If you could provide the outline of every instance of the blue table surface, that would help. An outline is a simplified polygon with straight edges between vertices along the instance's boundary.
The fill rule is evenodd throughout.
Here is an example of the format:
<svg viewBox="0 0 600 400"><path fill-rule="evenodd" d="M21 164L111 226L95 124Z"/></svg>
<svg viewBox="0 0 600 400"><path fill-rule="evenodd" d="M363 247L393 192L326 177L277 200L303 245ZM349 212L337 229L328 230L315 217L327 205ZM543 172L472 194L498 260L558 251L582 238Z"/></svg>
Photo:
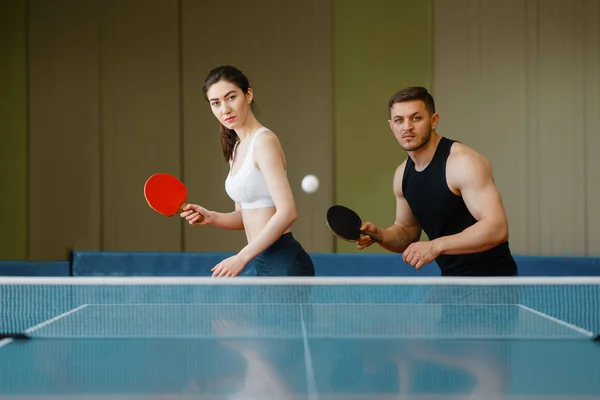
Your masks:
<svg viewBox="0 0 600 400"><path fill-rule="evenodd" d="M553 398L600 398L600 343L592 341L584 329L547 317L533 309L515 304L441 306L434 304L133 304L83 304L38 325L31 332L32 340L0 341L0 399L39 396L46 398L117 398L164 399L187 398L220 399L400 399L404 398L433 399L476 398L482 399Z"/></svg>

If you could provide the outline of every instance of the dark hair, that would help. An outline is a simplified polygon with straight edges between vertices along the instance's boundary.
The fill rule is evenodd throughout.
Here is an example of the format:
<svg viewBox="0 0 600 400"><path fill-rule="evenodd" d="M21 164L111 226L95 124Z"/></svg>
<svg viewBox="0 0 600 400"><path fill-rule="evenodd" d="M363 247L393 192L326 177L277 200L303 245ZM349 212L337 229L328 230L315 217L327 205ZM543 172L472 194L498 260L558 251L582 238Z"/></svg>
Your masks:
<svg viewBox="0 0 600 400"><path fill-rule="evenodd" d="M428 92L426 88L418 86L413 87L406 87L396 92L390 99L388 103L388 113L391 117L391 109L395 103L417 100L420 100L424 102L426 108L430 115L433 115L435 112L435 104L432 95Z"/></svg>
<svg viewBox="0 0 600 400"><path fill-rule="evenodd" d="M206 100L208 101L207 92L212 85L222 80L224 80L236 85L246 94L251 86L248 79L240 70L233 66L227 65L217 67L211 70L205 80L202 89ZM222 124L220 124L220 139L224 157L227 163L231 158L235 144L239 139L235 131L227 128ZM254 99L250 105L254 106Z"/></svg>

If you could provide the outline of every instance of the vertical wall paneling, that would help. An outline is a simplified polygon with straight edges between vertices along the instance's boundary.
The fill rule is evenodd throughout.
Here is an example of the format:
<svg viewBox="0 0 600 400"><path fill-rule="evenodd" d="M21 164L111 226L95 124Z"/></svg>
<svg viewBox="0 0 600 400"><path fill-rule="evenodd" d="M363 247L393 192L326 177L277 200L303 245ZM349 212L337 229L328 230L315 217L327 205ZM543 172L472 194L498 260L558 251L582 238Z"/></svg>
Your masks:
<svg viewBox="0 0 600 400"><path fill-rule="evenodd" d="M26 0L5 0L0 3L0 70L0 194L0 218L2 229L0 229L0 260L27 259L27 114L27 4Z"/></svg>
<svg viewBox="0 0 600 400"><path fill-rule="evenodd" d="M389 129L387 103L394 92L406 86L430 86L432 79L432 43L431 2L424 0L400 0L396 1L378 0L368 2L336 0L334 4L334 48L334 95L335 109L334 118L336 162L335 166L336 202L353 208L365 219L381 227L387 227L394 223L395 215L395 203L392 185L395 170L407 157ZM357 252L356 244L336 240L336 252ZM371 246L362 253L387 252L379 246Z"/></svg>
<svg viewBox="0 0 600 400"><path fill-rule="evenodd" d="M28 22L29 71L28 160L29 177L28 186L29 209L28 222L29 259L65 259L70 249L100 249L100 221L99 142L99 98L98 19L99 9L97 1L58 0L50 2L41 0L30 0Z"/></svg>
<svg viewBox="0 0 600 400"><path fill-rule="evenodd" d="M180 106L178 24L178 2L166 0L131 0L126 2L111 0L105 2L102 10L100 55L101 59L102 195L103 250L136 251L178 251L182 249L181 227L182 221L178 216L171 218L158 215L147 206L143 194L144 181L155 172L167 172L177 176L181 175L180 126Z"/></svg>
<svg viewBox="0 0 600 400"><path fill-rule="evenodd" d="M217 212L233 212L234 205L225 192L224 183L229 167L223 160L219 140L219 126L202 94L202 83L209 71L218 65L233 64L244 72L253 86L258 120L278 136L286 154L289 180L294 194L299 217L293 226L294 235L309 251L322 252L332 251L333 239L324 222L325 210L333 202L334 184L333 177L332 76L331 1L317 0L298 2L284 2L273 0L261 0L257 2L224 1L203 3L191 0L182 0L182 11L184 162L184 174L191 193L191 200ZM234 232L203 226L187 226L185 231L185 249L191 251L238 251L247 242L243 232ZM320 190L311 196L303 192L300 185L302 177L310 172L320 178ZM239 21L251 21L248 25ZM231 21L232 27L223 20Z"/></svg>
<svg viewBox="0 0 600 400"><path fill-rule="evenodd" d="M585 50L583 56L583 63L584 67L582 79L584 94L584 131L585 139L583 145L585 153L585 185L586 197L585 201L586 243L587 256L600 256L600 158L598 154L600 150L600 2L593 0L588 0L578 8L585 11L581 17L584 21L583 26L584 31L582 45Z"/></svg>
<svg viewBox="0 0 600 400"><path fill-rule="evenodd" d="M598 46L597 7L592 1L580 0L574 3L562 0L537 1L464 1L434 0L435 50L435 95L441 116L440 133L460 140L480 151L489 158L494 169L494 177L502 195L509 219L512 249L515 253L555 255L586 255L597 241L598 217L588 205L598 199L598 186L590 177L598 166L597 161L590 160L590 150L598 140L599 132L590 127L597 125L598 91Z"/></svg>

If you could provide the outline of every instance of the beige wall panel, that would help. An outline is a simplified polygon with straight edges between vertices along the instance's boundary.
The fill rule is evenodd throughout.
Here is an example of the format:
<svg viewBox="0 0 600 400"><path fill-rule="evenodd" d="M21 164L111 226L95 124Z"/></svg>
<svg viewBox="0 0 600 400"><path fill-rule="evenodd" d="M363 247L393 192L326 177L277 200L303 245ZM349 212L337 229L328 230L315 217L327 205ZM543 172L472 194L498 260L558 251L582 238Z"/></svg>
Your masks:
<svg viewBox="0 0 600 400"><path fill-rule="evenodd" d="M524 252L527 245L527 192L526 155L528 139L526 123L526 87L527 71L525 67L526 47L525 14L513 11L525 9L522 2L517 0L505 2L492 1L487 2L435 0L434 5L434 82L433 93L440 116L439 134L456 139L484 154L491 162L496 183L501 193L510 222L510 240L513 251Z"/></svg>
<svg viewBox="0 0 600 400"><path fill-rule="evenodd" d="M190 188L190 200L221 212L230 212L234 205L225 192L223 184L229 169L222 159L219 141L219 126L201 92L203 80L211 69L219 65L233 64L247 74L254 89L259 121L276 133L284 146L288 162L288 175L295 195L299 217L293 227L295 235L309 251L323 252L333 250L333 239L324 222L324 215L333 198L333 168L331 46L331 0L312 0L300 2L283 2L278 0L205 2L184 0L182 10L184 98L184 141L185 179ZM185 230L185 249L191 251L237 251L246 244L243 232L232 232L209 227L195 227L187 226ZM300 185L302 177L308 173L316 174L321 180L320 190L311 196L302 192Z"/></svg>
<svg viewBox="0 0 600 400"><path fill-rule="evenodd" d="M584 55L584 89L585 93L584 102L585 125L584 132L585 137L586 165L585 175L586 179L586 208L585 212L587 233L587 256L600 256L600 159L598 155L600 151L600 3L596 0L588 0L583 8L585 12L583 17L584 25L583 46L585 50Z"/></svg>
<svg viewBox="0 0 600 400"><path fill-rule="evenodd" d="M167 172L180 176L181 170L180 150L181 146L179 73L178 2L169 0L106 0L103 5L102 16L101 59L101 102L103 209L103 238L104 250L127 251L177 251L181 249L181 232L182 222L178 217L168 218L155 213L147 206L143 194L143 186L146 179L155 172Z"/></svg>
<svg viewBox="0 0 600 400"><path fill-rule="evenodd" d="M541 218L540 205L541 200L540 185L542 172L540 168L540 148L538 144L541 136L539 125L538 107L539 101L538 95L540 82L538 78L538 72L540 68L538 55L536 50L538 41L538 0L528 0L524 3L525 9L519 9L519 14L524 13L526 26L525 31L524 46L525 55L524 66L526 73L526 82L524 83L525 109L526 114L524 124L526 130L525 134L526 146L526 158L523 172L527 179L527 186L525 190L526 215L524 217L526 225L525 246L516 248L517 252L530 255L537 255L541 254L542 239L540 235ZM511 227L515 220L510 219Z"/></svg>
<svg viewBox="0 0 600 400"><path fill-rule="evenodd" d="M531 181L527 173L527 167L530 133L527 129L527 70L526 57L528 48L527 31L528 22L525 13L513 11L525 9L523 0L510 0L502 2L498 1L480 2L478 43L479 51L479 62L473 71L478 86L481 124L478 132L470 132L475 136L470 138L467 143L472 142L491 162L495 181L501 194L510 223L510 243L512 251L518 253L528 252L528 227L527 188Z"/></svg>
<svg viewBox="0 0 600 400"><path fill-rule="evenodd" d="M559 0L548 0L538 7L538 46L534 50L538 55L537 84L537 109L532 110L532 114L538 118L539 122L540 204L540 225L537 233L540 237L540 250L541 254L581 255L585 254L585 184L584 177L585 153L583 142L584 138L583 54L585 50L583 46L583 27L581 20L585 14L581 1Z"/></svg>
<svg viewBox="0 0 600 400"><path fill-rule="evenodd" d="M597 19L586 15L597 13L597 6L591 1L552 0L541 3L534 1L464 1L436 0L434 4L435 48L435 94L441 116L440 133L462 140L484 153L493 164L495 180L502 194L509 218L512 248L514 253L556 255L585 255L592 242L591 238L598 229L598 217L590 207L590 202L598 198L597 184L590 182L591 171L598 168L597 161L590 161L590 146L598 145L598 133L586 128L597 122L598 87L597 68L598 46Z"/></svg>
<svg viewBox="0 0 600 400"><path fill-rule="evenodd" d="M96 1L58 0L53 1L31 0L29 4L29 132L29 258L42 260L66 258L69 248L95 250L100 246L100 217L99 162L98 43L98 10Z"/></svg>

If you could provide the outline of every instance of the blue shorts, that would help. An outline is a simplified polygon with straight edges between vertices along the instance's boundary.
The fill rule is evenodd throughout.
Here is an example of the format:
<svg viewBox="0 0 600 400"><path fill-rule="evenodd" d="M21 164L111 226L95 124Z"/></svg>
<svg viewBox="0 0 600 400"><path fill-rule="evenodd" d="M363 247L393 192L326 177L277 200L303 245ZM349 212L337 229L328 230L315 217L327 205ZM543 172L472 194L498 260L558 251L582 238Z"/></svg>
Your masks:
<svg viewBox="0 0 600 400"><path fill-rule="evenodd" d="M314 276L315 272L313 263L310 257L299 242L294 237L291 232L283 235L268 248L253 259L258 276Z"/></svg>

